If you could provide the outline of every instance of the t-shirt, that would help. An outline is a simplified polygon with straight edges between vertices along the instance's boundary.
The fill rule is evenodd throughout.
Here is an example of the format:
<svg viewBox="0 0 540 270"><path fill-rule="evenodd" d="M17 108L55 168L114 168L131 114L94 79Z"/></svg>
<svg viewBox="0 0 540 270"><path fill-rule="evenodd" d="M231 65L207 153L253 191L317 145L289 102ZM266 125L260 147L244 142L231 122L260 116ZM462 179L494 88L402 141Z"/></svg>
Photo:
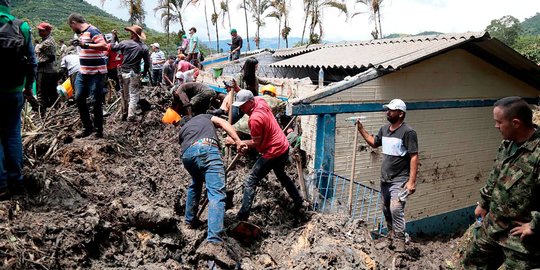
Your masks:
<svg viewBox="0 0 540 270"><path fill-rule="evenodd" d="M148 47L140 41L136 41L129 39L131 40L125 40L119 43L112 46L110 50L117 51L121 51L124 57L121 68L121 72L129 72L132 70L138 74L141 70L141 60L144 60L144 71L148 71L150 64L150 60Z"/></svg>
<svg viewBox="0 0 540 270"><path fill-rule="evenodd" d="M163 52L164 51L158 51L156 52L152 52L150 56L151 57L152 65L152 69L156 69L160 70L163 69L164 63L156 64L153 63L158 62L165 61L165 56Z"/></svg>
<svg viewBox="0 0 540 270"><path fill-rule="evenodd" d="M37 54L38 62L38 71L45 73L56 73L55 65L56 45L54 38L50 35L44 39L41 43Z"/></svg>
<svg viewBox="0 0 540 270"><path fill-rule="evenodd" d="M64 56L61 61L61 68L66 68L68 71L68 75L70 76L76 72L78 72L80 68L80 64L79 55L75 54L71 54Z"/></svg>
<svg viewBox="0 0 540 270"><path fill-rule="evenodd" d="M190 37L189 42L189 46L187 54L194 53L198 53L200 52L199 49L200 46L198 36L195 34L194 34Z"/></svg>
<svg viewBox="0 0 540 270"><path fill-rule="evenodd" d="M212 91L209 87L202 83L194 82L190 82L188 83L184 83L178 87L177 91L179 92L182 91L187 95L189 99L191 99L198 94L210 91Z"/></svg>
<svg viewBox="0 0 540 270"><path fill-rule="evenodd" d="M117 69L122 63L123 59L123 55L119 52L114 51L111 49L112 45L113 44L108 44L106 53L108 57L107 68L107 69L111 70L112 69Z"/></svg>
<svg viewBox="0 0 540 270"><path fill-rule="evenodd" d="M237 48L242 48L243 42L242 38L238 35L237 36L232 38L231 40L231 44L230 49L231 51Z"/></svg>
<svg viewBox="0 0 540 270"><path fill-rule="evenodd" d="M178 62L178 65L179 71L185 72L193 68L195 68L192 64L185 60L182 60Z"/></svg>
<svg viewBox="0 0 540 270"><path fill-rule="evenodd" d="M383 126L375 137L375 146L382 146L383 157L381 169L381 182L406 182L410 173L410 154L418 153L418 142L416 132L405 123L403 123L399 128L393 131L390 131L390 124Z"/></svg>
<svg viewBox="0 0 540 270"><path fill-rule="evenodd" d="M80 68L79 72L82 74L106 74L107 70L105 58L106 56L104 51L88 48L87 49L81 48L79 53L80 61ZM101 32L94 26L90 25L88 28L81 33L80 38L84 43L93 44L97 44L105 41L103 36Z"/></svg>
<svg viewBox="0 0 540 270"><path fill-rule="evenodd" d="M260 153L261 153L263 158L268 159L275 158L285 153L289 149L289 144L285 135L276 120L270 108L264 99L260 97L254 97L255 105L249 119L248 123L252 138L259 137L261 142L255 149Z"/></svg>
<svg viewBox="0 0 540 270"><path fill-rule="evenodd" d="M165 77L170 78L168 79L172 82L174 78L176 67L176 66L173 61L172 64L169 64L169 62L165 62L163 69L163 83L168 84L168 81L166 81Z"/></svg>
<svg viewBox="0 0 540 270"><path fill-rule="evenodd" d="M200 139L207 138L216 140L218 143L218 138L215 127L211 120L214 115L204 114L200 114L193 117L181 128L179 136L179 141L181 148L182 153L186 151L193 143Z"/></svg>

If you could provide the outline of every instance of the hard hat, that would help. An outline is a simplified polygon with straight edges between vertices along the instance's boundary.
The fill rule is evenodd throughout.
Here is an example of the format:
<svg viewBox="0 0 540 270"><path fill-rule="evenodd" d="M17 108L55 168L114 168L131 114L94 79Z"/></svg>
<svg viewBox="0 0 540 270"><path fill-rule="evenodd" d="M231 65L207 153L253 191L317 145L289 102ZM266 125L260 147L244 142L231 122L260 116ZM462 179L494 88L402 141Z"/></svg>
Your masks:
<svg viewBox="0 0 540 270"><path fill-rule="evenodd" d="M260 91L263 95L268 92L274 97L278 94L277 93L276 89L274 85L269 84L264 86L263 86Z"/></svg>

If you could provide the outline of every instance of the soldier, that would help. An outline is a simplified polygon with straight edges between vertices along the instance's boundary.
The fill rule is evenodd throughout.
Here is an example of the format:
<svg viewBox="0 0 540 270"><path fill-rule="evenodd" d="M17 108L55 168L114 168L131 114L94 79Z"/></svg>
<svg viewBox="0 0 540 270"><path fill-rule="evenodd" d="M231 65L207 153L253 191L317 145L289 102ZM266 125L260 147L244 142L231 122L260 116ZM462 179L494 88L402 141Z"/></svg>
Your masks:
<svg viewBox="0 0 540 270"><path fill-rule="evenodd" d="M36 86L37 86L37 94L39 102L41 115L44 115L45 110L53 105L57 97L56 86L57 86L58 74L55 66L56 56L56 44L51 34L52 32L52 27L49 23L43 22L37 26L39 35L41 40L37 54L38 62L38 70Z"/></svg>
<svg viewBox="0 0 540 270"><path fill-rule="evenodd" d="M495 126L501 133L503 140L499 148L494 166L485 186L480 191L481 199L475 210L475 214L481 222L473 231L471 240L465 250L462 262L465 269L531 269L540 267L540 236L539 232L540 220L540 201L536 196L540 190L540 132L537 127L532 121L532 111L526 101L519 97L507 97L499 100L494 104L493 115L495 122Z"/></svg>

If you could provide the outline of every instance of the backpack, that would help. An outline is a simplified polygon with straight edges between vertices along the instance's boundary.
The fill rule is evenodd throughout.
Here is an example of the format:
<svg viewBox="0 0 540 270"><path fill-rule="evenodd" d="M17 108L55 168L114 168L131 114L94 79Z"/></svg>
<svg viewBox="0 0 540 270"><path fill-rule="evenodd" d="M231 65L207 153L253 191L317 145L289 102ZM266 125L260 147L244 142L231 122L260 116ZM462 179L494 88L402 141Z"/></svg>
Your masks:
<svg viewBox="0 0 540 270"><path fill-rule="evenodd" d="M17 19L13 20L10 20L0 26L0 55L2 58L3 62L0 66L0 90L7 89L12 89L23 85L28 63L25 50L27 49L24 36L20 28L24 21ZM6 14L0 16L7 18Z"/></svg>

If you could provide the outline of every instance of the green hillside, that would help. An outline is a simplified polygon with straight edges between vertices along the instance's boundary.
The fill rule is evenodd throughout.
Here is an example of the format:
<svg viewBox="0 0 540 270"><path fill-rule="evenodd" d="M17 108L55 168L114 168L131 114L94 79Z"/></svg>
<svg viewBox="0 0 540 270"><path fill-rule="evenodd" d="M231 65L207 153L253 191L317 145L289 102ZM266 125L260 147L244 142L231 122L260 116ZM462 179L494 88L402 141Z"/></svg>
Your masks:
<svg viewBox="0 0 540 270"><path fill-rule="evenodd" d="M121 40L130 38L128 32L124 31L124 27L129 26L129 22L119 19L95 6L92 5L82 0L12 0L12 13L17 17L28 21L33 28L33 32L34 38L38 38L36 27L41 21L46 21L53 25L53 35L56 40L62 39L67 40L73 38L73 33L67 24L67 18L69 14L74 12L82 14L88 22L97 27L104 33L110 32L113 29L117 29ZM179 41L175 34L170 34L169 46L166 46L167 42L167 35L151 29L144 29L147 36L146 44L157 42L161 44L163 49L171 53L175 52L176 45Z"/></svg>
<svg viewBox="0 0 540 270"><path fill-rule="evenodd" d="M522 30L523 30L523 34L528 35L540 35L540 13L536 13L535 15L531 17L524 20L521 24Z"/></svg>

